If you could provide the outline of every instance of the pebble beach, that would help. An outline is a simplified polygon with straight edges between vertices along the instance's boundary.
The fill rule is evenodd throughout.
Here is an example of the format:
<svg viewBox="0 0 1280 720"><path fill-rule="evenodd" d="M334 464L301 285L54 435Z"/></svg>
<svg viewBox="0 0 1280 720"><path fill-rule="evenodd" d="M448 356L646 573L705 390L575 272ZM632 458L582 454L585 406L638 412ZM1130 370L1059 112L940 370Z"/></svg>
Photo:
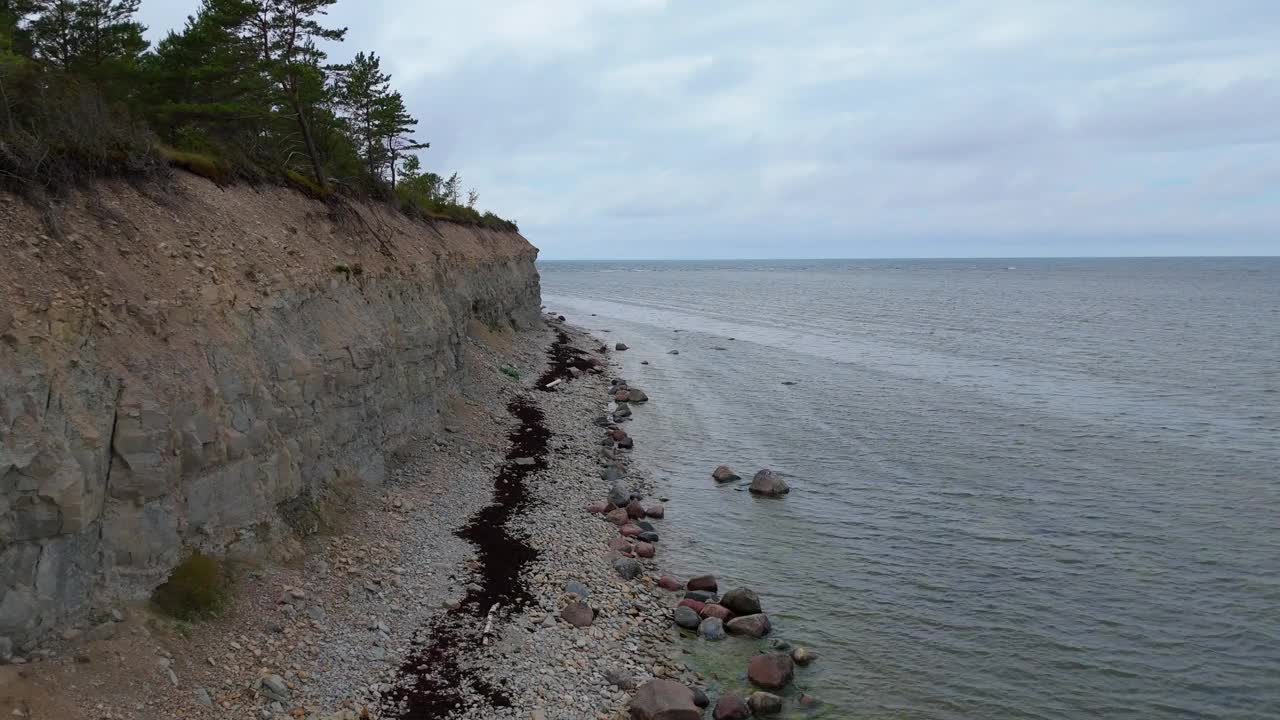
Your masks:
<svg viewBox="0 0 1280 720"><path fill-rule="evenodd" d="M687 664L686 642L720 642L730 633L758 639L770 631L767 617L751 590L718 588L713 574L681 580L662 573L662 521L671 508L633 448L644 441L625 432L628 417L645 411L651 398L610 371L612 347L550 315L545 329L470 343L466 353L469 380L439 430L394 454L388 486L353 489L332 528L298 540L280 560L240 570L232 604L220 617L195 623L171 623L148 606L125 607L89 626L69 631L19 666L26 695L12 698L14 717L57 717L68 711L105 720L144 717L352 720L359 718L531 718L535 720L735 718L778 712L783 700L762 690L784 688L807 652L761 639L761 660L741 669L762 691L750 697L709 697L707 680Z"/></svg>

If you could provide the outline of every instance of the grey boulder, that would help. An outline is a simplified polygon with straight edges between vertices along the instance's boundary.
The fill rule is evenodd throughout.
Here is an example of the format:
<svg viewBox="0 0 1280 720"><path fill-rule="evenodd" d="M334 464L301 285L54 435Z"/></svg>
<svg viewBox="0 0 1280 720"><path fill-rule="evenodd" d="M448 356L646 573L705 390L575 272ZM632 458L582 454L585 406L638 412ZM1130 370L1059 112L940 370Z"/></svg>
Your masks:
<svg viewBox="0 0 1280 720"><path fill-rule="evenodd" d="M761 469L753 478L749 490L753 494L769 497L779 497L790 492L790 488L780 475L769 469Z"/></svg>
<svg viewBox="0 0 1280 720"><path fill-rule="evenodd" d="M703 714L701 709L695 704L693 691L681 684L670 680L657 679L647 682L638 689L630 704L630 720L701 720Z"/></svg>
<svg viewBox="0 0 1280 720"><path fill-rule="evenodd" d="M720 465L713 471L712 476L715 481L719 483L731 482L741 479L728 465Z"/></svg>
<svg viewBox="0 0 1280 720"><path fill-rule="evenodd" d="M694 609L684 605L676 607L673 611L673 617L674 623L678 626L686 629L695 630L699 628L701 621L698 613Z"/></svg>
<svg viewBox="0 0 1280 720"><path fill-rule="evenodd" d="M762 608L757 593L747 588L736 588L724 594L719 603L732 611L735 615L744 616L753 615L761 612Z"/></svg>

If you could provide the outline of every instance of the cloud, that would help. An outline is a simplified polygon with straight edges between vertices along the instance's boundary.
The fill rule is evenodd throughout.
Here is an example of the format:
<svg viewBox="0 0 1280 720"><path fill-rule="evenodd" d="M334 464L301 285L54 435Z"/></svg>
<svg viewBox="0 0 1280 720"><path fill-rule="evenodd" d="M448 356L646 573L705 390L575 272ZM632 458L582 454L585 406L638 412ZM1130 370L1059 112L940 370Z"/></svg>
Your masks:
<svg viewBox="0 0 1280 720"><path fill-rule="evenodd" d="M422 158L431 169L461 172L465 184L479 188L482 205L516 218L545 257L648 257L990 255L1165 252L1276 252L1280 214L1280 71L1280 6L1260 0L1145 3L958 0L951 2L846 0L669 2L662 0L482 0L451 4L340 0L330 19L351 28L343 52L374 48L383 56L433 147ZM144 0L144 18L155 30L194 10L194 1Z"/></svg>

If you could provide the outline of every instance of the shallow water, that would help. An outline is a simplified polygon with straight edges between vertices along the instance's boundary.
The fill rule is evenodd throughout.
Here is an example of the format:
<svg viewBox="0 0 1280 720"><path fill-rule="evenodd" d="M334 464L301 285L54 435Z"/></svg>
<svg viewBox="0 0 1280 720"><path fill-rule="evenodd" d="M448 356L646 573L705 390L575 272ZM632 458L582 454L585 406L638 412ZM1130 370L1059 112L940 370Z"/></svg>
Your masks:
<svg viewBox="0 0 1280 720"><path fill-rule="evenodd" d="M1280 718L1280 259L1255 259L540 263L546 307L633 349L619 355L627 378L655 399L635 413L636 453L666 478L670 502L661 551L665 566L678 573L717 572L724 587L742 583L758 589L780 637L818 649L823 659L799 675L798 687L829 702L824 718ZM766 465L792 476L793 493L781 502L753 498L740 486L716 487L708 473L725 462L745 476ZM753 647L737 640L719 645L691 642L697 663L733 688Z"/></svg>

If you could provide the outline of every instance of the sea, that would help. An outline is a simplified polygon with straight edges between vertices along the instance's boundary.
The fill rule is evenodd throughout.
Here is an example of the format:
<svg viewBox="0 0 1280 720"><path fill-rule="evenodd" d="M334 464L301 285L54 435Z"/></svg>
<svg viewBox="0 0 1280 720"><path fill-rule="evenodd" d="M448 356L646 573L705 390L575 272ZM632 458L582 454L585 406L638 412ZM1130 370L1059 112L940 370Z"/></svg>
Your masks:
<svg viewBox="0 0 1280 720"><path fill-rule="evenodd" d="M811 648L820 655L787 692L789 717L881 719L1042 718L1280 718L1280 258L1144 258L639 262L540 262L545 307L629 350L615 354L627 380L651 396L629 425L638 461L652 470L669 505L658 553L663 569L677 575L715 573L722 586L755 588L774 624L773 639ZM744 691L746 659L768 643L685 639L686 661L709 679L713 692ZM784 474L793 491L782 500L755 498L744 484L761 467ZM710 473L719 464L731 465L745 481L717 487ZM821 701L816 711L798 710L801 693Z"/></svg>

